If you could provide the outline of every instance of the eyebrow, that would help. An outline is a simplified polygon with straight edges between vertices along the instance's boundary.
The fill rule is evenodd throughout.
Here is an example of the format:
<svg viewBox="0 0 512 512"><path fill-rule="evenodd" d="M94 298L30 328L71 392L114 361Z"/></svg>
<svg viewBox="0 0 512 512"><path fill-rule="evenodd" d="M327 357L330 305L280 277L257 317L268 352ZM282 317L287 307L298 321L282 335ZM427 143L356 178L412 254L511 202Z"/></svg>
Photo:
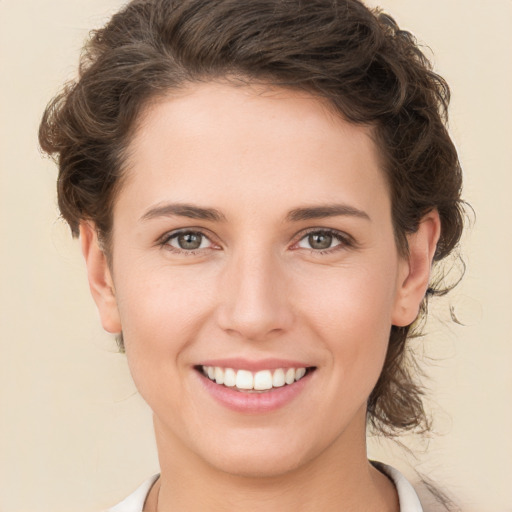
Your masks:
<svg viewBox="0 0 512 512"><path fill-rule="evenodd" d="M169 203L151 208L140 218L141 222L159 217L179 216L194 219L206 220L215 222L224 221L226 220L225 216L217 210L212 208L203 208L189 204L177 203Z"/></svg>
<svg viewBox="0 0 512 512"><path fill-rule="evenodd" d="M206 220L214 222L226 222L226 216L217 209L199 207L191 204L177 203L170 203L150 208L139 220L145 221L159 217L181 216L193 219ZM343 204L334 204L330 205L326 205L302 207L291 210L286 216L285 220L289 222L298 222L306 220L320 219L337 216L350 216L360 218L367 220L371 220L367 213L354 207Z"/></svg>
<svg viewBox="0 0 512 512"><path fill-rule="evenodd" d="M294 222L338 216L348 216L355 217L371 221L369 215L364 211L348 205L342 204L332 204L330 205L325 205L297 208L292 210L286 215L286 220Z"/></svg>

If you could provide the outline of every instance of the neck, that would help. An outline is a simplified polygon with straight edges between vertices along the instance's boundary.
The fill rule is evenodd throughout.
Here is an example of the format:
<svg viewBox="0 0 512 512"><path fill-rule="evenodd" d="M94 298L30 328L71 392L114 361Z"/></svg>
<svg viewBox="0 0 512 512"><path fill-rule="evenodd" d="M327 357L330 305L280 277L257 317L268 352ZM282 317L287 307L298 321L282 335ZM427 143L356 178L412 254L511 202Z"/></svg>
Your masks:
<svg viewBox="0 0 512 512"><path fill-rule="evenodd" d="M399 507L395 488L388 478L375 469L367 460L363 419L363 428L354 429L364 434L355 436L347 431L322 453L314 459L303 462L283 474L267 476L231 474L209 465L195 454L175 441L168 431L155 423L155 428L162 475L149 497L145 508L146 512L178 512L206 510L213 512L225 512L235 510L247 512L265 512L269 510L292 511L303 511L320 510L324 512L363 511L396 512Z"/></svg>

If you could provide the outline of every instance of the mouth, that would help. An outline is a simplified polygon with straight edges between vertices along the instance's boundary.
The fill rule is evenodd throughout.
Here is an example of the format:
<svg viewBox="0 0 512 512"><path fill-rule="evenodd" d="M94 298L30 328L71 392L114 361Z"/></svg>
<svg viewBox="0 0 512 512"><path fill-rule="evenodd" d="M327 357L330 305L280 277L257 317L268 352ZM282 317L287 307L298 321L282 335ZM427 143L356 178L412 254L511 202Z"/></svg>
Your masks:
<svg viewBox="0 0 512 512"><path fill-rule="evenodd" d="M301 380L316 369L315 367L297 367L266 369L260 370L255 372L244 369L227 368L216 366L205 366L201 365L194 368L201 373L211 381L221 386L244 393L264 393L289 386Z"/></svg>

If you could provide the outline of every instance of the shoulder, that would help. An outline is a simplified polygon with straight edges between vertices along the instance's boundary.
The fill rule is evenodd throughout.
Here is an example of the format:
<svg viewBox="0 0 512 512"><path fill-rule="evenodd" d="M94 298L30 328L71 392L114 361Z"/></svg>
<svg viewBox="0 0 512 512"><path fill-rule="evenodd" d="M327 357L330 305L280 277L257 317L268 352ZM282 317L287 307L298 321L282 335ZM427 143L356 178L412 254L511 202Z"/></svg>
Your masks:
<svg viewBox="0 0 512 512"><path fill-rule="evenodd" d="M151 477L136 489L131 495L115 506L107 510L106 512L142 512L143 510L145 501L150 490L158 478L158 474Z"/></svg>

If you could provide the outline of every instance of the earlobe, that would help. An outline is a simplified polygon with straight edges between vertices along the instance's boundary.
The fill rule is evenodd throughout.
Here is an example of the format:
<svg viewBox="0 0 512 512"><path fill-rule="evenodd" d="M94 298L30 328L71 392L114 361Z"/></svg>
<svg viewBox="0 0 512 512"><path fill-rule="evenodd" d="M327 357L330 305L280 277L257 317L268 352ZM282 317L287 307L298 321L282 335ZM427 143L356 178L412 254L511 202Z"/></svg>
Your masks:
<svg viewBox="0 0 512 512"><path fill-rule="evenodd" d="M418 314L421 303L426 293L430 278L432 264L441 229L440 219L437 210L432 210L423 217L418 227L417 231L407 236L408 246L408 256L402 259L397 292L392 320L392 324L398 326L407 326L414 322Z"/></svg>
<svg viewBox="0 0 512 512"><path fill-rule="evenodd" d="M108 262L105 254L99 243L96 228L92 223L83 221L80 225L80 235L82 251L86 264L89 284L92 295L98 309L103 328L110 333L120 333L122 329L117 304L114 286Z"/></svg>

